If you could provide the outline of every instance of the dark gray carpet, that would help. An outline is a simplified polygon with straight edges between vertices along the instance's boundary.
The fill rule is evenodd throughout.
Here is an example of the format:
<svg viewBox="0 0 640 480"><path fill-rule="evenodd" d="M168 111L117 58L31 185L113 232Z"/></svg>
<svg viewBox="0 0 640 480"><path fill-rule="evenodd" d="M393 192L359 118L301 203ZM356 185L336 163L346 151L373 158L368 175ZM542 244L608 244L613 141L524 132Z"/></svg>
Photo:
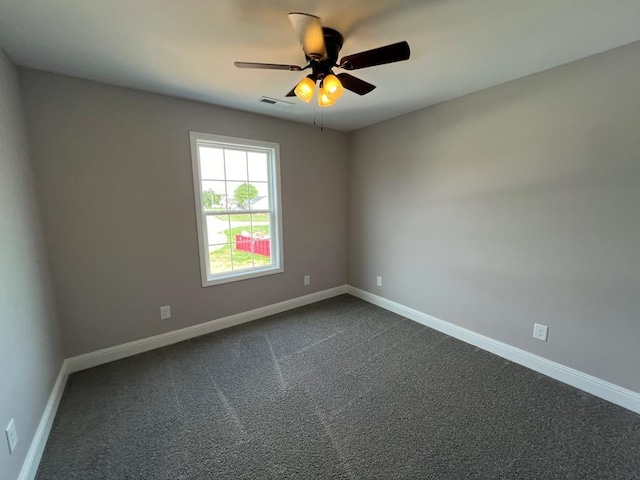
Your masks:
<svg viewBox="0 0 640 480"><path fill-rule="evenodd" d="M71 375L68 382L37 476L38 480L105 479L494 479L640 479L640 416L422 326L350 296L343 296Z"/></svg>

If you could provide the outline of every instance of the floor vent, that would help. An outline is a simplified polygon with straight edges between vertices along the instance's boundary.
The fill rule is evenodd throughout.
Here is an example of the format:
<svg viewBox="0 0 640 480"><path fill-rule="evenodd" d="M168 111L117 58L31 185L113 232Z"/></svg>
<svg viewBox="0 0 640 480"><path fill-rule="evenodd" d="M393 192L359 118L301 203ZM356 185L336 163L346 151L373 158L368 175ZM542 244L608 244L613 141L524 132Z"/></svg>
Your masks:
<svg viewBox="0 0 640 480"><path fill-rule="evenodd" d="M294 103L281 100L262 96L257 102L282 108L288 108L293 107Z"/></svg>

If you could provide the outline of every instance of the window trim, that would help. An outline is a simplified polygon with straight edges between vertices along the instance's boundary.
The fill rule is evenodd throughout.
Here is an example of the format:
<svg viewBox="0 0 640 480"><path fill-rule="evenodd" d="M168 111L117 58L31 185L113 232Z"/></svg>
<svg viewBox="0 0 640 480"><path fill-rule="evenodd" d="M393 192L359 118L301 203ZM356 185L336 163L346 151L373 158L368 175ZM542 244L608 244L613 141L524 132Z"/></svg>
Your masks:
<svg viewBox="0 0 640 480"><path fill-rule="evenodd" d="M205 287L260 277L284 272L284 266L282 217L281 188L279 144L270 142L191 131L190 135L195 207L202 286ZM208 254L208 247L205 243L206 232L204 219L206 215L202 205L202 180L198 148L199 144L208 142L216 146L236 147L245 150L254 148L268 151L269 161L269 193L272 200L271 213L272 217L270 237L271 245L272 265L261 267L254 267L243 271L231 272L215 276L209 275Z"/></svg>

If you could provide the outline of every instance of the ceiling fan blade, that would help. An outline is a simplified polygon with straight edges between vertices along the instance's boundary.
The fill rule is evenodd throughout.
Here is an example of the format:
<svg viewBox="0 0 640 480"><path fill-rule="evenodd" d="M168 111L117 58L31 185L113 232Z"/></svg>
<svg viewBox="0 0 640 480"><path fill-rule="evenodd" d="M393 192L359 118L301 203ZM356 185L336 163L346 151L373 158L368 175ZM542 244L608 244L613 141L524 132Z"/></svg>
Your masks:
<svg viewBox="0 0 640 480"><path fill-rule="evenodd" d="M302 70L302 67L295 65L274 64L266 63L242 62L234 62L234 65L238 68L263 69L277 70L300 71Z"/></svg>
<svg viewBox="0 0 640 480"><path fill-rule="evenodd" d="M377 87L347 73L339 73L337 76L341 83L344 88L349 90L359 95L365 95L369 93Z"/></svg>
<svg viewBox="0 0 640 480"><path fill-rule="evenodd" d="M286 94L286 97L294 97L296 96L295 91L296 86L292 89Z"/></svg>
<svg viewBox="0 0 640 480"><path fill-rule="evenodd" d="M312 58L316 60L325 60L327 56L323 30L319 17L313 15L297 12L293 12L288 15L290 22L298 35L303 50L307 58Z"/></svg>
<svg viewBox="0 0 640 480"><path fill-rule="evenodd" d="M340 67L348 70L352 70L374 66L407 60L410 58L410 48L408 42L405 41L393 44L362 52L344 57L340 61Z"/></svg>

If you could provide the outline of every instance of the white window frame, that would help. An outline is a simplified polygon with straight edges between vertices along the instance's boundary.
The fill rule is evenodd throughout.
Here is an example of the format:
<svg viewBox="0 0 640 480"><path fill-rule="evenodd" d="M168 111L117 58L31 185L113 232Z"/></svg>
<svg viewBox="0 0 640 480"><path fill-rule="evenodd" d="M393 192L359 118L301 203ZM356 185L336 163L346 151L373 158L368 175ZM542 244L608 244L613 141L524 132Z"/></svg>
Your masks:
<svg viewBox="0 0 640 480"><path fill-rule="evenodd" d="M202 284L205 287L280 273L284 271L284 265L281 204L280 173L279 144L269 142L197 132L190 132L190 138L197 225ZM270 240L271 265L252 267L238 271L219 274L211 274L210 270L209 253L205 217L214 213L205 211L202 202L202 181L198 145L209 144L215 147L227 147L258 151L267 153L268 163L268 175L270 206L268 211L261 210L253 213L269 213L271 229L270 234ZM238 211L239 214L252 212Z"/></svg>

